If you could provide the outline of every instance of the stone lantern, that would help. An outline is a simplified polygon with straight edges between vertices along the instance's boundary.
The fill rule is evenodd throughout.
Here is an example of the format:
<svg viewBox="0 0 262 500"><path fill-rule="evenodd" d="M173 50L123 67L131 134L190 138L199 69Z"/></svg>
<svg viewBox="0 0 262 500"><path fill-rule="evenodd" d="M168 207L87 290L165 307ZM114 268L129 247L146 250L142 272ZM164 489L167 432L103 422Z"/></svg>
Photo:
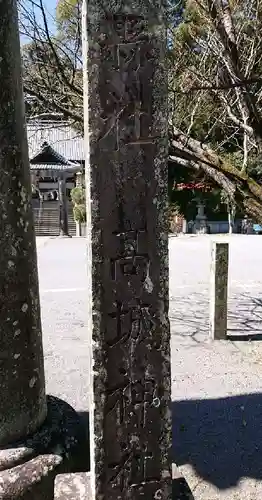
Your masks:
<svg viewBox="0 0 262 500"><path fill-rule="evenodd" d="M205 214L205 204L201 201L198 200L197 207L197 213L194 224L194 233L197 234L207 234L208 232L207 216Z"/></svg>

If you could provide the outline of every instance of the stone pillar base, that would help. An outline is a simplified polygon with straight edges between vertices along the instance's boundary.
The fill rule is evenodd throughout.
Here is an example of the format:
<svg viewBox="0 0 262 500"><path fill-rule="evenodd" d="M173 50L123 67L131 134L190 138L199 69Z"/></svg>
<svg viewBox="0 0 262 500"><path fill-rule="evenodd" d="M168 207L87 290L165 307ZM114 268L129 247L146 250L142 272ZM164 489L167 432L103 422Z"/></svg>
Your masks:
<svg viewBox="0 0 262 500"><path fill-rule="evenodd" d="M200 219L197 216L194 225L194 233L197 234L207 234L208 232L208 226L206 217L204 217Z"/></svg>
<svg viewBox="0 0 262 500"><path fill-rule="evenodd" d="M90 473L72 473L70 474L61 474L56 477L55 483L54 496L54 500L89 500L93 497L91 496L90 477Z"/></svg>
<svg viewBox="0 0 262 500"><path fill-rule="evenodd" d="M48 409L48 415L43 425L34 435L30 436L23 441L13 443L8 447L0 449L0 500L54 500L54 486L55 476L60 473L85 471L89 469L89 448L87 440L87 432L83 423L77 413L65 402L49 395L47 399Z"/></svg>

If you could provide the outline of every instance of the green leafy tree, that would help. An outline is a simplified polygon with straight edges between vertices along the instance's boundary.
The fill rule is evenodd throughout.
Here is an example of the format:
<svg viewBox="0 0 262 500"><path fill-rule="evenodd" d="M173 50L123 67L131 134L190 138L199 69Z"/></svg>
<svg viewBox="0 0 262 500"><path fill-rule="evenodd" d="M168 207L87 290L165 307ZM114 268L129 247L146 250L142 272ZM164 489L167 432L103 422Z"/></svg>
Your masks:
<svg viewBox="0 0 262 500"><path fill-rule="evenodd" d="M71 44L81 47L81 20L82 0L59 0L57 4L56 11L56 23L58 32L60 37L67 40L71 40Z"/></svg>

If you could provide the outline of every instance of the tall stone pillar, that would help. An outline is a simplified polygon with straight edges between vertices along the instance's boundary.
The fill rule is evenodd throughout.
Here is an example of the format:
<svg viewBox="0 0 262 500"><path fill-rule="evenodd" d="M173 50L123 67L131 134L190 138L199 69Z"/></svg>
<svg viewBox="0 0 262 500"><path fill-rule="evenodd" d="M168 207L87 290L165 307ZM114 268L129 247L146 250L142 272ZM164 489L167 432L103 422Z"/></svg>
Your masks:
<svg viewBox="0 0 262 500"><path fill-rule="evenodd" d="M47 411L45 393L40 313L35 242L31 204L31 193L27 142L23 109L24 105L21 86L21 71L19 43L16 21L16 4L14 0L0 2L0 44L1 48L0 67L1 88L0 101L0 259L0 323L1 335L0 358L0 445L32 432L44 421Z"/></svg>
<svg viewBox="0 0 262 500"><path fill-rule="evenodd" d="M164 24L165 10L161 0L88 0L88 8L84 7L84 57L87 62L85 68L85 104L87 159L87 182L91 171L92 224L93 332L93 396L94 412L91 419L94 444L92 461L93 473L93 499L106 500L171 499L171 463L170 370L170 335L168 315L168 238L167 203L167 77L165 65L166 34Z"/></svg>
<svg viewBox="0 0 262 500"><path fill-rule="evenodd" d="M216 340L222 339L226 340L227 336L227 326L228 292L228 274L229 252L229 247L228 243L219 243L213 241L211 245L211 258L210 281L210 335L211 339Z"/></svg>
<svg viewBox="0 0 262 500"><path fill-rule="evenodd" d="M83 437L76 425L78 421L72 408L56 398L45 398L45 385L39 298L36 250L31 202L31 190L22 87L17 8L16 0L7 0L0 2L0 159L0 496L1 500L52 500L55 473L72 467L73 455Z"/></svg>

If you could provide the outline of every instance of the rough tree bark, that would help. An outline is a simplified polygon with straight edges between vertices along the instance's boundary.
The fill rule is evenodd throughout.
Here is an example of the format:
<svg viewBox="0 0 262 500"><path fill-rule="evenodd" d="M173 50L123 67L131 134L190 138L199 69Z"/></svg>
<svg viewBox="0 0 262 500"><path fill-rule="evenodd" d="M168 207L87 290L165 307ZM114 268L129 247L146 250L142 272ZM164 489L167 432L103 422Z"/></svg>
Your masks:
<svg viewBox="0 0 262 500"><path fill-rule="evenodd" d="M214 179L217 184L221 185L230 196L235 198L237 204L242 206L247 213L258 222L262 223L262 188L255 180L248 176L246 172L241 171L218 155L206 145L202 144L198 141L187 136L175 128L173 130L171 144L171 159L180 163L182 158L185 167L196 168L200 168L207 174Z"/></svg>

